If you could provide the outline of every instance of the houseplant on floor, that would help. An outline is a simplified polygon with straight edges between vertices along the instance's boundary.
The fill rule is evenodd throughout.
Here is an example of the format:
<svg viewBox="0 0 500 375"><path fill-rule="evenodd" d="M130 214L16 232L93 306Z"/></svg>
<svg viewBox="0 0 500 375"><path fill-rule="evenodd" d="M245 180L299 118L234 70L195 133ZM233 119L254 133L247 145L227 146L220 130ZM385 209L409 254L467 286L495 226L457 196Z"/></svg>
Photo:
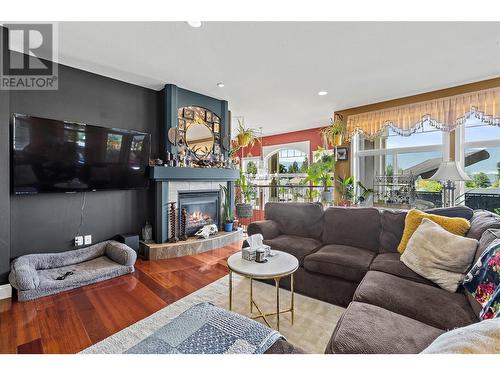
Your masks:
<svg viewBox="0 0 500 375"><path fill-rule="evenodd" d="M338 190L340 194L340 198L339 205L346 206L350 206L353 200L354 196L354 177L352 176L341 178L340 175L337 179Z"/></svg>
<svg viewBox="0 0 500 375"><path fill-rule="evenodd" d="M232 232L233 230L234 218L234 214L232 210L231 209L231 204L229 192L227 187L222 185L220 185L221 190L222 189L224 196L223 214L222 217L224 225L224 231L227 232Z"/></svg>
<svg viewBox="0 0 500 375"><path fill-rule="evenodd" d="M357 200L360 206L365 207L372 207L373 205L373 196L374 190L366 187L359 181L357 181L357 184L360 190L360 194Z"/></svg>
<svg viewBox="0 0 500 375"><path fill-rule="evenodd" d="M255 196L255 192L253 186L248 182L246 176L240 168L240 179L236 182L236 186L238 189L237 195L236 212L236 216L239 218L248 218L252 217L253 213L253 207L251 201Z"/></svg>
<svg viewBox="0 0 500 375"><path fill-rule="evenodd" d="M310 165L307 170L307 176L303 183L311 182L315 186L323 185L323 191L321 195L323 203L328 203L333 201L333 192L330 188L333 186L332 179L333 170L335 165L335 159L333 155L325 154L321 156L320 160L311 164Z"/></svg>

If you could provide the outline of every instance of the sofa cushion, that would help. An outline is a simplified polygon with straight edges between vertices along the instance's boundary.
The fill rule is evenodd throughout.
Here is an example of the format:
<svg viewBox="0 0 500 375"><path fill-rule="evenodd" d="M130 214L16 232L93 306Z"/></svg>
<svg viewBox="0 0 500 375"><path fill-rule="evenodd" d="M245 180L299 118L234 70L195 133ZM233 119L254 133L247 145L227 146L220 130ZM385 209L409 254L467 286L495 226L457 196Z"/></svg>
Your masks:
<svg viewBox="0 0 500 375"><path fill-rule="evenodd" d="M454 328L477 322L478 318L474 313L464 293L451 293L436 287L400 278L396 276L376 271L369 271L363 279L356 291L353 298L354 301L369 303L433 326L445 330Z"/></svg>
<svg viewBox="0 0 500 375"><path fill-rule="evenodd" d="M466 206L455 206L453 207L444 207L425 210L424 212L430 214L449 217L457 217L466 219L470 220L473 216L474 211L470 208Z"/></svg>
<svg viewBox="0 0 500 375"><path fill-rule="evenodd" d="M467 237L472 238L479 240L484 232L488 229L500 229L500 216L485 210L475 210L473 216L470 221L471 226L467 234Z"/></svg>
<svg viewBox="0 0 500 375"><path fill-rule="evenodd" d="M269 245L273 249L280 250L289 253L293 255L298 259L300 264L302 265L305 256L312 253L321 246L321 243L316 239L292 235L280 235L270 240L264 240L264 244Z"/></svg>
<svg viewBox="0 0 500 375"><path fill-rule="evenodd" d="M419 275L406 266L400 259L400 254L396 252L378 254L375 258L370 266L370 270L378 271L383 272L406 279L413 281L435 286L438 287L433 282Z"/></svg>
<svg viewBox="0 0 500 375"><path fill-rule="evenodd" d="M324 211L324 227L322 241L325 244L331 244L351 246L370 250L377 253L379 248L380 224L380 213L378 209L370 208L330 207Z"/></svg>
<svg viewBox="0 0 500 375"><path fill-rule="evenodd" d="M261 233L264 239L271 239L277 237L280 233L279 227L277 222L270 220L262 220L258 221L254 221L247 225L247 232L248 236Z"/></svg>
<svg viewBox="0 0 500 375"><path fill-rule="evenodd" d="M412 354L421 352L437 337L441 335L444 331L407 317L373 305L353 301L348 307L339 321L326 349L326 353L355 354Z"/></svg>
<svg viewBox="0 0 500 375"><path fill-rule="evenodd" d="M456 292L464 277L473 262L474 257L478 243L475 239L456 235L449 232L436 223L431 220L424 218L421 223L408 242L406 250L401 257L401 261L411 269L420 275L434 282L444 289L452 293Z"/></svg>
<svg viewBox="0 0 500 375"><path fill-rule="evenodd" d="M274 220L278 225L279 229L282 234L286 234L320 239L323 228L322 222L323 216L323 208L321 204L315 203L280 203L270 202L265 204L265 216L266 220Z"/></svg>
<svg viewBox="0 0 500 375"><path fill-rule="evenodd" d="M385 209L381 211L381 221L380 244L380 253L385 253L398 252L397 248L401 240L404 229L405 218L407 211L399 210L389 210Z"/></svg>
<svg viewBox="0 0 500 375"><path fill-rule="evenodd" d="M440 215L426 213L416 209L412 209L407 214L405 220L405 226L402 238L397 250L401 253L404 252L410 239L421 223L424 218L429 219L438 224L446 230L456 235L465 236L471 226L468 220L464 218L454 217L448 217Z"/></svg>
<svg viewBox="0 0 500 375"><path fill-rule="evenodd" d="M309 271L323 274L357 282L361 280L367 272L375 254L371 251L364 249L350 246L340 245L325 245L314 253L305 257L304 264L304 268Z"/></svg>
<svg viewBox="0 0 500 375"><path fill-rule="evenodd" d="M381 223L380 246L380 253L393 252L397 252L397 248L401 240L403 234L405 223L405 219L407 212L406 210L393 210L385 209L381 211ZM473 217L473 210L464 206L456 206L458 207L440 208L425 210L426 213L450 217L460 217L469 220Z"/></svg>

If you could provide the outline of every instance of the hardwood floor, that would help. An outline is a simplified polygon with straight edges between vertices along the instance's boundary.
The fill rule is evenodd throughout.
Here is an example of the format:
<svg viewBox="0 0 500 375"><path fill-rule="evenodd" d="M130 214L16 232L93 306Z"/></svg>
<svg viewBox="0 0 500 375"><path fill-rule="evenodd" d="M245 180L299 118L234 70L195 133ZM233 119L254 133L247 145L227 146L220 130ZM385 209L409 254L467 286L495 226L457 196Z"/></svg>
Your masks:
<svg viewBox="0 0 500 375"><path fill-rule="evenodd" d="M157 311L183 297L213 282L227 274L227 258L241 248L241 243L235 243L228 246L204 253L191 256L155 261L137 260L135 273L88 286L27 302L19 302L9 299L0 301L0 353L18 353L22 354L45 353L76 353L90 346Z"/></svg>

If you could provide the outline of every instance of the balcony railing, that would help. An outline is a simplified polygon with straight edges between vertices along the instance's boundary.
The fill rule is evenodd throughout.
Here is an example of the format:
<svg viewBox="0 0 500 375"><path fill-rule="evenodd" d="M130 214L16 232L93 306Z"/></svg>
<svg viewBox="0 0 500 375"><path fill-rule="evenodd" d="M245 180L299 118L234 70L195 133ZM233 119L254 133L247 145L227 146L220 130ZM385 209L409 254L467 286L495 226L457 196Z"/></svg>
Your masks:
<svg viewBox="0 0 500 375"><path fill-rule="evenodd" d="M253 209L253 216L250 218L237 218L239 223L245 226L254 221L264 220L264 207L267 202L321 202L321 194L325 188L321 186L297 185L258 185L254 187L254 193L251 202ZM500 208L500 193L481 192L476 191L472 192L467 192L462 196L460 204L464 204L473 209L482 209L494 212ZM424 201L429 202L429 207L442 207L442 194L439 192L433 192L417 191L416 195L417 199ZM333 205L333 203L328 204Z"/></svg>
<svg viewBox="0 0 500 375"><path fill-rule="evenodd" d="M321 194L324 190L323 186L300 185L255 185L254 190L253 197L250 202L253 207L253 216L250 218L237 218L240 224L245 225L258 220L264 220L264 208L266 203L271 202L321 202Z"/></svg>

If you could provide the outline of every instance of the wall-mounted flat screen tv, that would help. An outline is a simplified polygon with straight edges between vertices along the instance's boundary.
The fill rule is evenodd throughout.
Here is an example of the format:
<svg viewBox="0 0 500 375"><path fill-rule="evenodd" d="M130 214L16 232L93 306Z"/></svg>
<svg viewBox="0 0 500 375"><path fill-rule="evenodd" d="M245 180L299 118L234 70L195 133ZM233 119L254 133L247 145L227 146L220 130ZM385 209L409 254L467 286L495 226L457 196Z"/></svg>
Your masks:
<svg viewBox="0 0 500 375"><path fill-rule="evenodd" d="M146 170L149 161L151 139L150 134L129 130L117 129L71 122L41 118L25 115L15 114L12 121L11 134L11 163L12 192L17 195L56 192L74 192L148 188L148 181Z"/></svg>

